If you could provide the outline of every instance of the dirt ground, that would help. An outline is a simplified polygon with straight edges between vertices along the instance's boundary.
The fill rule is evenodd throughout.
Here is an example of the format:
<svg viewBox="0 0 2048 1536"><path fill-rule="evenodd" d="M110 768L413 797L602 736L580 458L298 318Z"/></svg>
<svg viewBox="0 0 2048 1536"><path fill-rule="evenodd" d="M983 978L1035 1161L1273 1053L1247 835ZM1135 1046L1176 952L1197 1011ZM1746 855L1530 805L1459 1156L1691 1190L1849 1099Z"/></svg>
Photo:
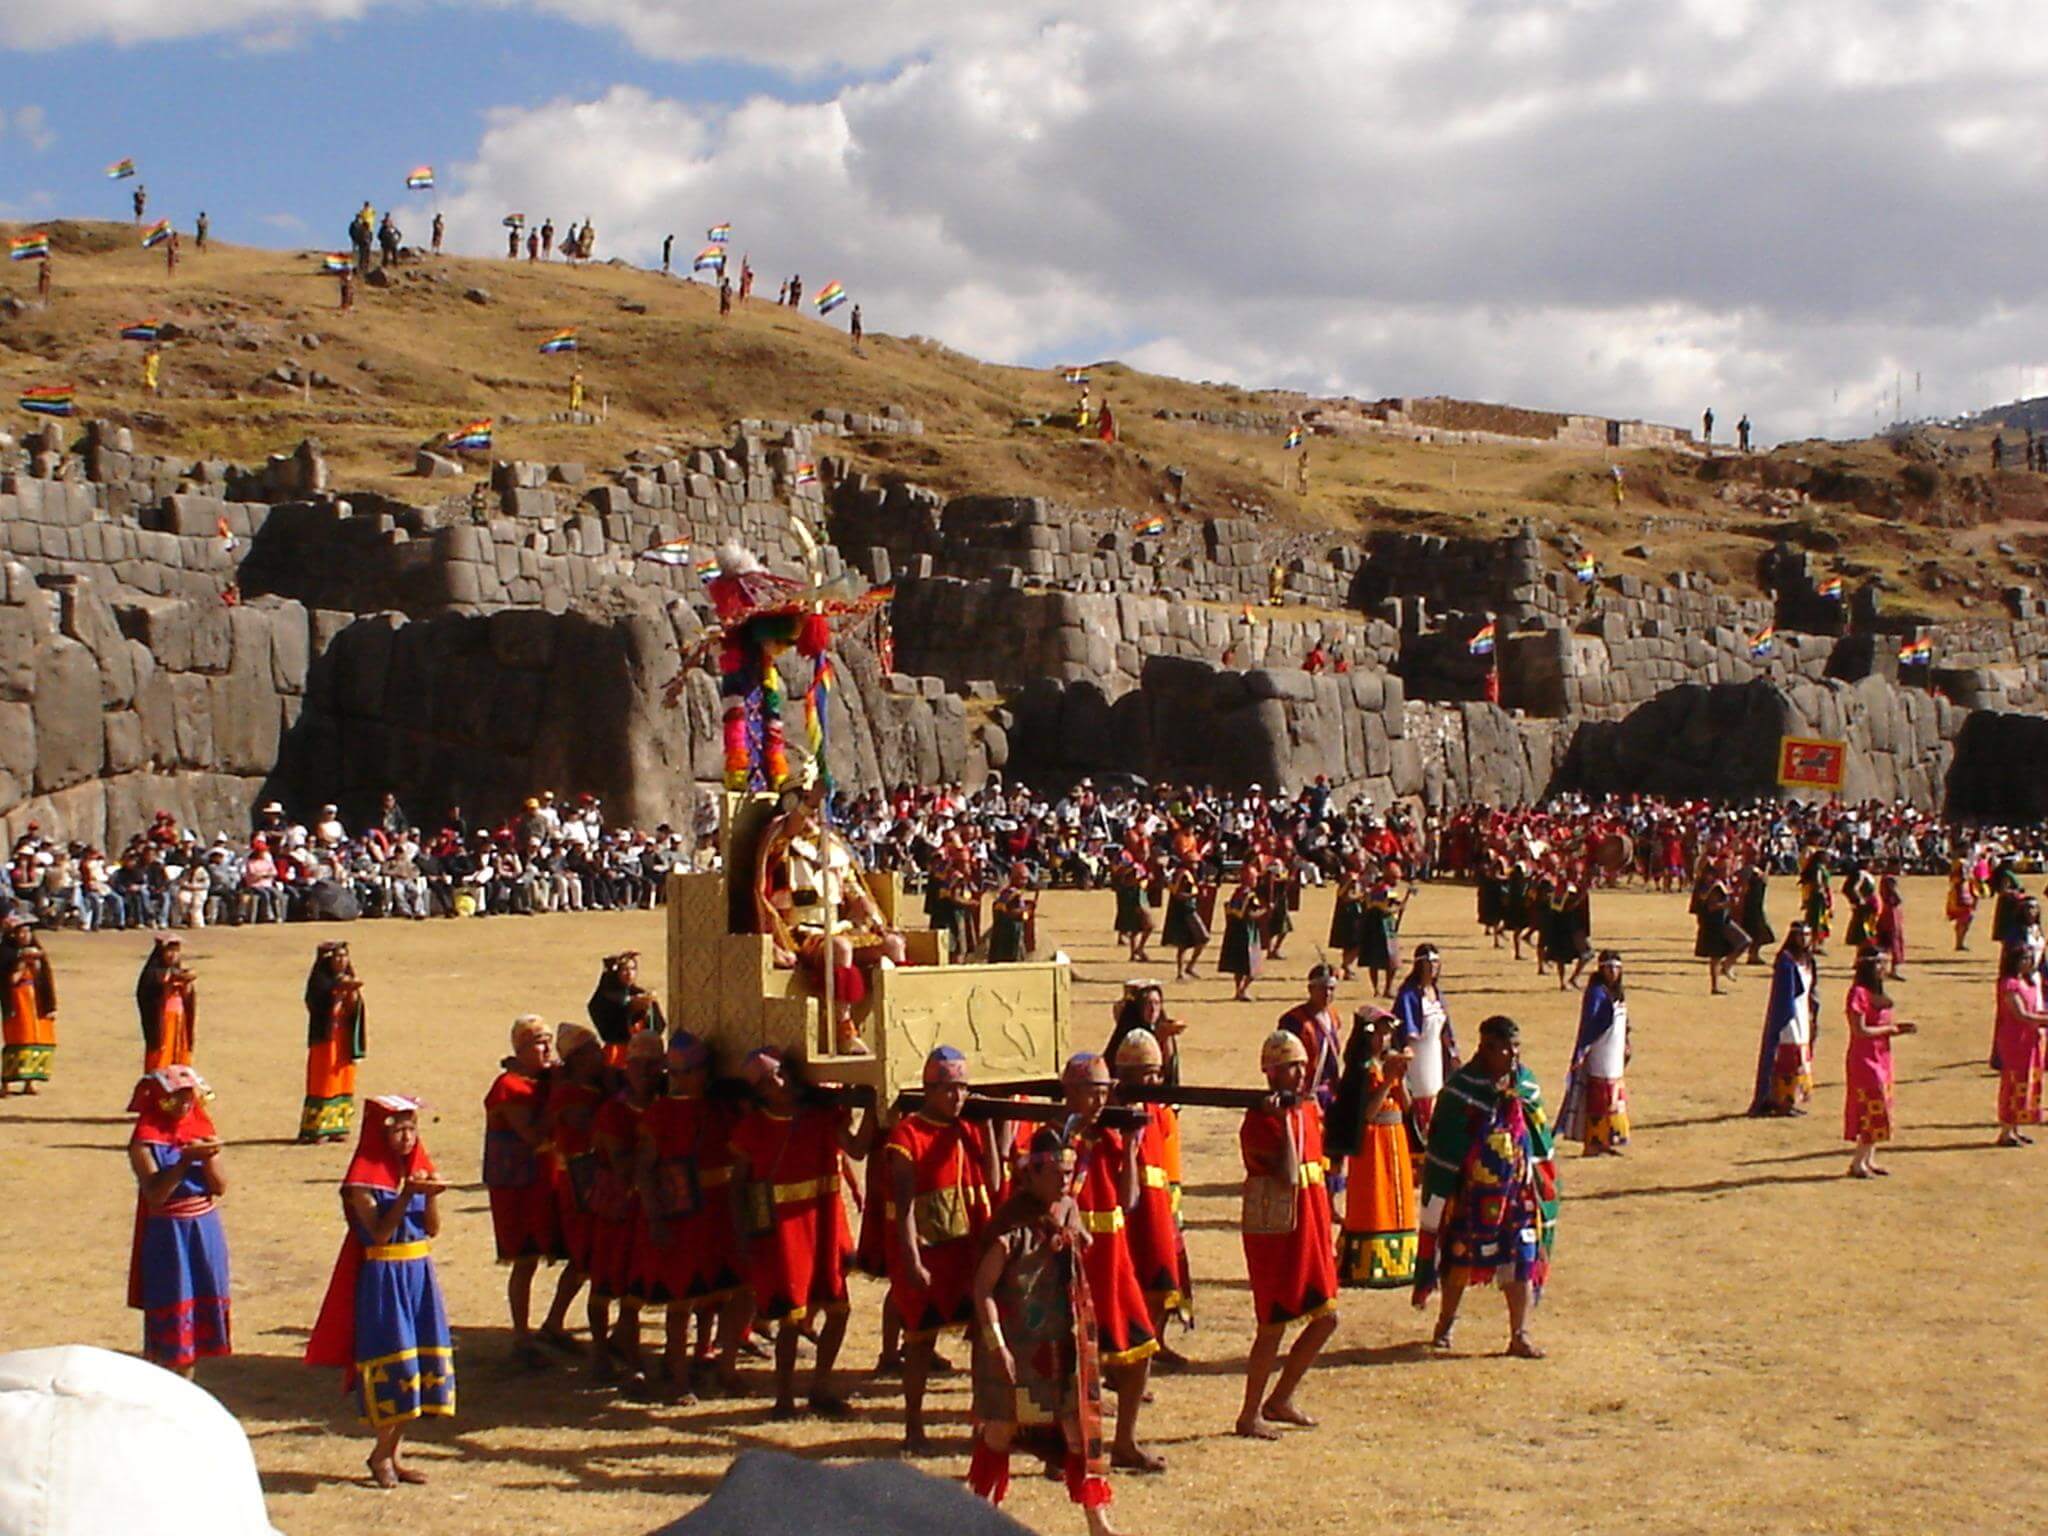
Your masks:
<svg viewBox="0 0 2048 1536"><path fill-rule="evenodd" d="M1230 1436L1251 1324L1236 1225L1235 1117L1188 1112L1188 1216L1201 1326L1183 1341L1193 1371L1159 1379L1144 1435L1171 1463L1163 1477L1117 1479L1117 1515L1128 1530L1230 1532L1352 1529L1364 1522L1442 1531L1986 1531L2031 1521L2048 1486L2048 1451L2021 1420L2043 1344L2048 1150L1993 1151L1989 938L1951 955L1937 881L1907 882L1915 955L1895 993L1925 1033L1899 1042L1899 1132L1887 1181L1848 1182L1840 1138L1843 960L1830 954L1816 1112L1794 1122L1745 1119L1768 972L1744 971L1730 995L1710 1000L1681 897L1626 893L1595 898L1596 939L1625 949L1631 966L1633 1144L1626 1159L1587 1163L1568 1150L1557 1264L1535 1327L1549 1361L1508 1361L1499 1297L1473 1292L1454 1358L1432 1358L1404 1293L1346 1293L1338 1336L1302 1397L1323 1425L1263 1447ZM231 1187L224 1207L235 1263L235 1358L202 1366L201 1378L246 1424L282 1531L641 1533L685 1512L741 1448L786 1445L829 1457L888 1457L899 1433L892 1382L855 1375L852 1423L769 1426L756 1400L652 1407L589 1391L565 1368L533 1376L511 1365L483 1192L460 1188L436 1251L459 1341L460 1415L421 1430L416 1457L434 1485L382 1495L365 1482L362 1438L334 1377L297 1363L340 1236L335 1187L347 1149L293 1147L302 1082L302 976L323 929L203 931L187 941L202 987L198 1064L215 1086ZM56 1079L39 1098L0 1105L0 1167L15 1215L0 1238L0 1349L80 1342L132 1350L140 1335L122 1289L133 1200L121 1110L140 1063L131 986L147 946L140 934L50 938L62 991ZM367 1091L416 1091L433 1105L427 1143L454 1178L476 1177L482 1096L516 1012L579 1018L603 951L663 947L661 914L354 925L348 932L370 1003ZM1484 1014L1512 1012L1549 1097L1559 1095L1578 1003L1477 935L1469 889L1439 886L1414 901L1403 940L1441 943L1454 1025L1469 1044ZM1311 893L1286 956L1239 1006L1216 977L1169 989L1197 1082L1254 1082L1257 1041L1300 990L1328 920L1328 892ZM1108 895L1058 895L1046 900L1040 936L1075 957L1081 1034L1096 1044L1127 965L1110 942ZM926 1464L936 1475L964 1476L966 1379L954 1374L935 1393L946 1454ZM1058 1488L1020 1477L1010 1508L1038 1530L1079 1529ZM845 1362L864 1372L875 1356L880 1287L860 1279ZM1792 894L1780 881L1771 916L1783 928Z"/></svg>

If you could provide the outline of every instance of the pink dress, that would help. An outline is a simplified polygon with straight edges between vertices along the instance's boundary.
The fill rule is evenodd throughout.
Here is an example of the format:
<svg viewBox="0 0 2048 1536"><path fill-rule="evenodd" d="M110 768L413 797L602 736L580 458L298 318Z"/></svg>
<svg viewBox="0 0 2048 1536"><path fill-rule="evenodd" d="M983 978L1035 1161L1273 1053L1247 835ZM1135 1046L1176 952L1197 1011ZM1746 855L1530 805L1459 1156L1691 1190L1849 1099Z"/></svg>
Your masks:
<svg viewBox="0 0 2048 1536"><path fill-rule="evenodd" d="M1892 1020L1892 1008L1879 1005L1878 996L1864 986L1851 986L1846 1005L1850 1023L1847 1046L1844 1118L1844 1140L1880 1142L1891 1140L1893 1100L1893 1063L1890 1036L1872 1037L1863 1033L1859 1025L1887 1026Z"/></svg>
<svg viewBox="0 0 2048 1536"><path fill-rule="evenodd" d="M2043 987L2038 979L2014 977L1999 981L1997 988L1996 1050L2001 1071L1998 1098L1998 1120L2001 1126L2042 1123L2044 1048L2040 1026L2020 1013L2021 1006L2039 1015L2043 1005Z"/></svg>

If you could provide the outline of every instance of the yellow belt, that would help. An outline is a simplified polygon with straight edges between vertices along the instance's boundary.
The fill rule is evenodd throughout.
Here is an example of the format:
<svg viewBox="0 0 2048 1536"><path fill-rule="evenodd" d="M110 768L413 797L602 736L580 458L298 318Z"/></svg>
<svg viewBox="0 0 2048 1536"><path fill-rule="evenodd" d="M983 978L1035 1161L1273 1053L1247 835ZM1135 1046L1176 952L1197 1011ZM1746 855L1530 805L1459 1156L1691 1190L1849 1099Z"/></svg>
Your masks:
<svg viewBox="0 0 2048 1536"><path fill-rule="evenodd" d="M429 1256L431 1245L428 1241L421 1240L406 1243L368 1246L364 1258L369 1261L397 1262L424 1258Z"/></svg>
<svg viewBox="0 0 2048 1536"><path fill-rule="evenodd" d="M1160 1189L1169 1187L1165 1169L1147 1165L1142 1168L1143 1183L1147 1188Z"/></svg>
<svg viewBox="0 0 2048 1536"><path fill-rule="evenodd" d="M1124 1230L1126 1223L1125 1213L1120 1206L1105 1212L1083 1211L1079 1213L1082 1225L1087 1231L1097 1234L1113 1233Z"/></svg>
<svg viewBox="0 0 2048 1536"><path fill-rule="evenodd" d="M1320 1160L1302 1163L1299 1172L1299 1181L1302 1186L1321 1185L1325 1180L1325 1163Z"/></svg>
<svg viewBox="0 0 2048 1536"><path fill-rule="evenodd" d="M773 1193L776 1204L790 1204L819 1197L836 1192L839 1186L839 1178L836 1173L819 1179L792 1184L774 1186Z"/></svg>

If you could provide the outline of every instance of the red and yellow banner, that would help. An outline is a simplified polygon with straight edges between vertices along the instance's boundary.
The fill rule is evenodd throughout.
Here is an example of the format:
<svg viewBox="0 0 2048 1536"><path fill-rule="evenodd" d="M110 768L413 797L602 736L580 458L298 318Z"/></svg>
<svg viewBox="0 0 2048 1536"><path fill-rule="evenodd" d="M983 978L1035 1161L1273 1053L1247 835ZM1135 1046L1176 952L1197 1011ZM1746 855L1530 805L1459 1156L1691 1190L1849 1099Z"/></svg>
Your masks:
<svg viewBox="0 0 2048 1536"><path fill-rule="evenodd" d="M1839 793L1843 788L1846 768L1847 744L1844 739L1782 737L1778 769L1778 781L1781 787L1811 789Z"/></svg>

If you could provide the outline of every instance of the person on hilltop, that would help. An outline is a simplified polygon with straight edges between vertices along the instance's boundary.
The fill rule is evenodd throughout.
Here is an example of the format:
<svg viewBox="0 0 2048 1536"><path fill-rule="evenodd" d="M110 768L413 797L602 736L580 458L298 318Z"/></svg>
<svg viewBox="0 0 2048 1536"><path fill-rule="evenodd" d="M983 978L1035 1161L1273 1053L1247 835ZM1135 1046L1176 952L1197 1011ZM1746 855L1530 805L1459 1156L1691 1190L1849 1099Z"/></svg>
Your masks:
<svg viewBox="0 0 2048 1536"><path fill-rule="evenodd" d="M738 301L743 304L750 298L754 279L754 274L750 264L750 257L743 254L740 269L740 278L738 294Z"/></svg>
<svg viewBox="0 0 2048 1536"><path fill-rule="evenodd" d="M1745 412L1737 422L1737 434L1739 451L1745 454L1751 452L1751 442L1752 428L1750 420Z"/></svg>
<svg viewBox="0 0 2048 1536"><path fill-rule="evenodd" d="M442 254L445 232L445 218L440 212L436 212L432 222L430 239L432 252L436 257Z"/></svg>
<svg viewBox="0 0 2048 1536"><path fill-rule="evenodd" d="M538 232L529 230L526 239L526 258L530 264L537 263L540 258L540 242Z"/></svg>
<svg viewBox="0 0 2048 1536"><path fill-rule="evenodd" d="M372 243L377 225L377 216L373 205L366 199L349 226L350 241L355 257L355 265L358 271L367 271L369 267Z"/></svg>
<svg viewBox="0 0 2048 1536"><path fill-rule="evenodd" d="M160 347L153 343L145 350L142 361L142 382L145 393L153 397L159 393L161 372L162 352Z"/></svg>
<svg viewBox="0 0 2048 1536"><path fill-rule="evenodd" d="M202 209L198 214L195 224L195 250L201 253L207 252L210 227L208 214Z"/></svg>
<svg viewBox="0 0 2048 1536"><path fill-rule="evenodd" d="M803 291L803 284L800 274L791 276L788 291L788 303L790 307L800 309Z"/></svg>
<svg viewBox="0 0 2048 1536"><path fill-rule="evenodd" d="M1708 407L1703 411L1702 420L1702 433L1704 443L1711 448L1713 438L1713 429L1715 417L1712 408Z"/></svg>
<svg viewBox="0 0 2048 1536"><path fill-rule="evenodd" d="M180 237L177 231L172 229L164 245L167 276L175 277L180 259Z"/></svg>
<svg viewBox="0 0 2048 1536"><path fill-rule="evenodd" d="M50 256L46 253L39 261L37 279L37 293L38 301L45 309L49 306L52 288L52 265Z"/></svg>
<svg viewBox="0 0 2048 1536"><path fill-rule="evenodd" d="M138 182L137 186L134 190L131 198L135 223L140 224L144 218L147 204L147 185Z"/></svg>
<svg viewBox="0 0 2048 1536"><path fill-rule="evenodd" d="M346 313L353 310L355 300L356 268L352 263L338 274L338 306L341 312Z"/></svg>
<svg viewBox="0 0 2048 1536"><path fill-rule="evenodd" d="M856 352L860 350L864 337L862 310L859 304L855 304L851 310L849 335L852 347Z"/></svg>
<svg viewBox="0 0 2048 1536"><path fill-rule="evenodd" d="M1499 1283L1505 1294L1510 1326L1509 1355L1531 1359L1544 1357L1529 1335L1529 1318L1548 1274L1558 1210L1558 1190L1551 1135L1537 1081L1520 1059L1518 1024L1497 1014L1481 1022L1478 1053L1445 1086L1429 1127L1421 1187L1420 1238L1412 1302L1420 1310L1440 1285L1443 1293L1431 1347L1448 1352L1467 1286Z"/></svg>
<svg viewBox="0 0 2048 1536"><path fill-rule="evenodd" d="M728 276L721 275L718 288L719 313L722 318L730 316L733 302L733 286Z"/></svg>
<svg viewBox="0 0 2048 1536"><path fill-rule="evenodd" d="M672 275L672 257L674 238L673 233L668 233L663 239L661 251L661 270L664 275Z"/></svg>
<svg viewBox="0 0 2048 1536"><path fill-rule="evenodd" d="M551 215L544 218L539 232L540 246L540 255L543 260L551 259L556 234Z"/></svg>

